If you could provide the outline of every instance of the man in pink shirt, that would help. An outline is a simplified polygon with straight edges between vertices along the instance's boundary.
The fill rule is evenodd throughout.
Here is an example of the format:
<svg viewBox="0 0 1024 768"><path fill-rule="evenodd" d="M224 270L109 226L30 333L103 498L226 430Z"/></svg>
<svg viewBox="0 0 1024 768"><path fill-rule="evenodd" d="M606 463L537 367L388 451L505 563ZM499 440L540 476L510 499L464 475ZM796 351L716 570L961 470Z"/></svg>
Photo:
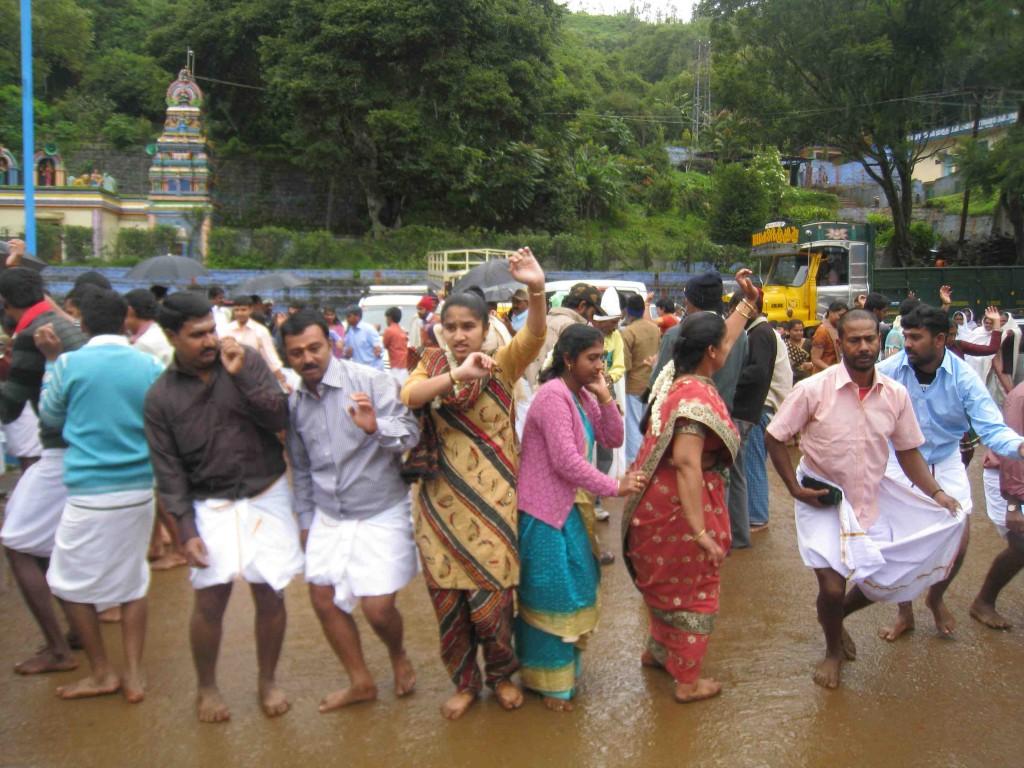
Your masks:
<svg viewBox="0 0 1024 768"><path fill-rule="evenodd" d="M987 512L998 531L1006 540L1008 546L996 556L980 590L970 609L970 616L993 629L1010 629L1013 625L996 610L996 599L1001 591L1024 567L1024 472L1024 461L1003 460L990 449L985 455L983 475ZM1019 434L1024 434L1024 382L1009 391L1003 406L1005 425Z"/></svg>
<svg viewBox="0 0 1024 768"><path fill-rule="evenodd" d="M963 527L958 501L942 492L917 449L925 442L905 387L874 370L880 343L877 317L860 309L844 315L838 326L842 355L841 363L798 383L767 428L766 445L773 464L794 499L798 545L804 564L815 570L819 585L817 611L826 639L826 655L815 671L814 681L825 688L839 687L841 663L855 658L855 645L843 628L844 617L876 600L891 602L910 599L943 578L956 557ZM888 488L885 497L900 501L880 508L877 499L888 459L890 441L903 471L930 499L926 509L908 493ZM799 433L803 455L795 472L785 443ZM856 582L847 594L846 579Z"/></svg>

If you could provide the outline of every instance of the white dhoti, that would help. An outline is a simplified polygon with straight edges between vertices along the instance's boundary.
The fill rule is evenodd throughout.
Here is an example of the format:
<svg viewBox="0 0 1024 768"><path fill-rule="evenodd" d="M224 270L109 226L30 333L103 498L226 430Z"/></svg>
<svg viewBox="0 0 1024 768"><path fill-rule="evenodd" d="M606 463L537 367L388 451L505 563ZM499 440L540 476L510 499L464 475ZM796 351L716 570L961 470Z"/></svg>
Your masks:
<svg viewBox="0 0 1024 768"><path fill-rule="evenodd" d="M1000 536L1005 539L1009 533L1006 524L1007 501L1003 498L1000 488L1000 473L998 469L984 468L983 473L983 485L985 496L987 515L994 524Z"/></svg>
<svg viewBox="0 0 1024 768"><path fill-rule="evenodd" d="M794 504L799 551L804 563L810 568L829 568L856 583L870 600L888 602L909 601L933 584L945 579L954 562L964 530L965 514L954 516L908 484L889 479L888 472L880 485L878 499L879 516L867 531L863 530L846 498L838 508L822 509L798 501ZM802 463L798 470L798 478L807 474Z"/></svg>
<svg viewBox="0 0 1024 768"><path fill-rule="evenodd" d="M191 568L191 581L194 588L199 589L231 583L237 576L250 583L267 584L279 592L304 568L297 522L292 511L291 496L286 477L282 477L258 496L240 500L208 499L194 502L197 532L207 548L209 564L206 568Z"/></svg>
<svg viewBox="0 0 1024 768"><path fill-rule="evenodd" d="M44 449L38 462L34 463L21 477L6 504L4 524L0 536L5 547L23 553L45 558L50 556L54 545L54 538L67 498L66 489L63 482L63 460L65 449Z"/></svg>
<svg viewBox="0 0 1024 768"><path fill-rule="evenodd" d="M154 494L151 489L100 494L69 496L56 531L55 544L47 573L47 581L54 595L70 602L93 604L102 608L138 600L146 595L151 577L147 555L155 514Z"/></svg>
<svg viewBox="0 0 1024 768"><path fill-rule="evenodd" d="M389 368L388 373L393 379L394 377L400 388L406 382L409 376L409 372L406 368L403 367L399 368Z"/></svg>
<svg viewBox="0 0 1024 768"><path fill-rule="evenodd" d="M39 422L35 412L31 406L26 403L19 417L8 424L3 424L3 431L6 444L6 454L18 458L31 458L40 457L43 450L39 438Z"/></svg>
<svg viewBox="0 0 1024 768"><path fill-rule="evenodd" d="M410 502L408 497L400 503L369 518L354 520L338 520L317 510L309 531L306 546L306 580L311 584L335 587L334 602L340 610L351 614L360 598L393 594L403 588L418 572L417 550L413 536Z"/></svg>

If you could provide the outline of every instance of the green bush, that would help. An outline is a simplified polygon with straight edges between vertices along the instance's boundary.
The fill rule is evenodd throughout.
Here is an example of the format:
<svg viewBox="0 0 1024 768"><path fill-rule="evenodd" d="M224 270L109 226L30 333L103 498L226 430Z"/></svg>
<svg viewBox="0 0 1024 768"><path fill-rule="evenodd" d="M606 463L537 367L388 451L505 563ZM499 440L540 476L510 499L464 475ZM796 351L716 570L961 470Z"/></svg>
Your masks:
<svg viewBox="0 0 1024 768"><path fill-rule="evenodd" d="M911 223L909 234L914 256L922 257L926 256L936 243L937 238L930 224L923 221L915 221Z"/></svg>
<svg viewBox="0 0 1024 768"><path fill-rule="evenodd" d="M84 227L65 225L63 231L65 250L65 259L69 262L82 262L94 258L93 247L93 230L89 227Z"/></svg>
<svg viewBox="0 0 1024 768"><path fill-rule="evenodd" d="M177 252L177 236L175 228L161 225L151 229L122 229L118 232L114 257L119 261L129 262L138 261L155 256Z"/></svg>
<svg viewBox="0 0 1024 768"><path fill-rule="evenodd" d="M662 213L672 210L675 206L678 194L678 189L675 181L670 175L657 175L645 190L645 204L648 211Z"/></svg>
<svg viewBox="0 0 1024 768"><path fill-rule="evenodd" d="M796 187L786 187L781 196L780 217L786 220L802 224L814 221L823 221L834 220L838 214L839 202L838 197L831 193L809 190Z"/></svg>
<svg viewBox="0 0 1024 768"><path fill-rule="evenodd" d="M769 214L768 194L758 177L739 164L718 165L713 176L710 224L711 234L716 242L740 245L748 243L751 233L764 226Z"/></svg>
<svg viewBox="0 0 1024 768"><path fill-rule="evenodd" d="M36 232L36 249L38 257L50 263L60 263L62 258L61 247L61 228L55 223L48 221L37 221Z"/></svg>

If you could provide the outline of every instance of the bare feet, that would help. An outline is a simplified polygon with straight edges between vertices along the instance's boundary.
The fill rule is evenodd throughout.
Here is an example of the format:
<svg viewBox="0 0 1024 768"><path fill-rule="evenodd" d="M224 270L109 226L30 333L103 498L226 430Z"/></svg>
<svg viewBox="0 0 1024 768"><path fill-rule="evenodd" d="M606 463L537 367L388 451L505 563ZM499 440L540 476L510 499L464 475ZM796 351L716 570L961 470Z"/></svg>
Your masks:
<svg viewBox="0 0 1024 768"><path fill-rule="evenodd" d="M546 708L551 711L560 712L569 712L573 711L573 705L571 701L557 698L544 696L543 701Z"/></svg>
<svg viewBox="0 0 1024 768"><path fill-rule="evenodd" d="M188 564L187 559L183 555L176 551L171 551L150 562L151 571L159 571L170 570L174 568L184 566Z"/></svg>
<svg viewBox="0 0 1024 768"><path fill-rule="evenodd" d="M19 675L30 675L75 670L78 666L78 661L70 655L59 655L49 650L44 648L31 657L15 665L14 670Z"/></svg>
<svg viewBox="0 0 1024 768"><path fill-rule="evenodd" d="M933 614L936 627L942 637L952 637L954 631L956 627L956 620L940 597L936 602L930 596L924 601Z"/></svg>
<svg viewBox="0 0 1024 768"><path fill-rule="evenodd" d="M524 697L521 689L509 680L503 680L495 685L495 695L503 709L509 711L517 709L523 705Z"/></svg>
<svg viewBox="0 0 1024 768"><path fill-rule="evenodd" d="M890 642L894 642L906 633L913 631L915 628L915 621L912 611L906 612L900 609L895 622L892 626L881 628L878 633L879 637Z"/></svg>
<svg viewBox="0 0 1024 768"><path fill-rule="evenodd" d="M469 691L462 691L455 694L444 703L441 708L441 712L444 717L449 720L458 720L470 707L475 702L477 697L476 693Z"/></svg>
<svg viewBox="0 0 1024 768"><path fill-rule="evenodd" d="M842 648L844 656L847 661L854 661L857 657L857 647L852 637L844 626L842 633Z"/></svg>
<svg viewBox="0 0 1024 768"><path fill-rule="evenodd" d="M1012 623L998 613L994 605L984 602L979 598L975 599L970 608L970 614L974 619L987 626L994 629L1007 630L1012 628Z"/></svg>
<svg viewBox="0 0 1024 768"><path fill-rule="evenodd" d="M230 711L217 688L200 688L197 694L197 714L200 722L211 723L227 722L230 718Z"/></svg>
<svg viewBox="0 0 1024 768"><path fill-rule="evenodd" d="M283 690L272 681L260 681L259 686L259 695L262 709L267 717L276 717L282 715L288 711L290 707L288 700Z"/></svg>
<svg viewBox="0 0 1024 768"><path fill-rule="evenodd" d="M56 689L57 696L65 700L93 697L116 693L121 687L121 682L118 676L112 671L99 677L89 676L69 685L61 686Z"/></svg>
<svg viewBox="0 0 1024 768"><path fill-rule="evenodd" d="M103 611L98 614L99 621L106 623L120 623L122 618L121 606L114 606Z"/></svg>
<svg viewBox="0 0 1024 768"><path fill-rule="evenodd" d="M366 685L352 686L329 693L322 700L319 706L320 713L324 713L345 707L354 704L376 700L377 696L377 689L374 684Z"/></svg>
<svg viewBox="0 0 1024 768"><path fill-rule="evenodd" d="M133 704L142 702L145 697L145 693L146 683L144 675L140 673L127 673L126 671L122 681L122 691L125 698L128 702Z"/></svg>
<svg viewBox="0 0 1024 768"><path fill-rule="evenodd" d="M683 683L676 683L676 687L674 695L676 701L680 703L689 703L709 699L718 695L722 689L722 684L712 678L700 678L694 683L689 684Z"/></svg>
<svg viewBox="0 0 1024 768"><path fill-rule="evenodd" d="M835 689L839 687L841 678L841 673L842 659L830 657L826 656L816 667L813 677L815 683L827 689Z"/></svg>
<svg viewBox="0 0 1024 768"><path fill-rule="evenodd" d="M395 682L395 692L397 697L403 697L409 695L414 692L416 684L416 674L412 664L405 652L403 651L400 656L392 659L392 664Z"/></svg>

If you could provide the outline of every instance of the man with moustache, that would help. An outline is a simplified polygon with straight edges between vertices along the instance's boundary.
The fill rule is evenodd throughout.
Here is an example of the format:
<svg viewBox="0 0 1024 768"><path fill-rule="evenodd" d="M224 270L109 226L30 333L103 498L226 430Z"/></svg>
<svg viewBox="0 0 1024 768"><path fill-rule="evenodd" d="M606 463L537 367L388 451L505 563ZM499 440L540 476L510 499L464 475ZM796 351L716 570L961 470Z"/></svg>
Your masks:
<svg viewBox="0 0 1024 768"><path fill-rule="evenodd" d="M797 384L767 428L766 445L775 468L794 499L798 547L805 565L815 570L819 587L816 611L826 639L826 654L814 673L814 682L829 689L839 687L842 663L855 657L856 648L843 627L844 618L874 601L894 602L908 600L944 578L954 564L964 524L958 501L943 491L918 449L925 442L906 388L874 368L880 343L877 317L863 310L853 310L837 321L842 355L840 363ZM889 482L884 474L891 444L897 464L919 490L920 501L891 487L883 494L878 489ZM803 456L795 472L785 442L800 433ZM855 582L847 592L847 579Z"/></svg>
<svg viewBox="0 0 1024 768"><path fill-rule="evenodd" d="M195 600L190 625L191 646L198 679L197 714L201 722L224 722L231 714L216 684L216 665L222 631L222 620L236 576L248 583L255 604L259 695L264 713L272 718L289 710L288 700L274 679L287 621L282 591L302 568L303 559L286 476L283 449L278 434L287 428L287 398L258 352L228 337L218 340L210 303L190 291L168 296L157 318L175 351L174 360L149 391L144 406L145 429L160 500L176 519L189 564Z"/></svg>
<svg viewBox="0 0 1024 768"><path fill-rule="evenodd" d="M985 386L967 362L946 350L950 322L947 312L922 303L901 318L904 350L878 364L878 371L898 381L910 392L913 408L925 438L921 452L934 478L957 500L966 513L972 512L971 488L961 455L960 440L971 428L991 452L1000 457L1000 464L1021 460L1024 455L1024 438L1005 424L1001 412ZM946 578L932 586L925 601L941 636L951 636L957 622L944 603L944 595L963 562L969 540L969 516L965 522L960 549L954 565ZM909 503L922 500L921 492L890 456L881 491L891 488L910 497ZM882 638L893 641L915 627L912 604L908 600L900 603L895 624L880 631Z"/></svg>
<svg viewBox="0 0 1024 768"><path fill-rule="evenodd" d="M295 503L306 551L306 575L312 603L329 643L348 673L350 686L328 694L320 703L321 713L377 697L377 689L363 656L358 628L351 615L357 606L387 648L394 672L396 696L411 694L416 677L403 645L403 619L396 606L396 593L417 574L417 552L413 536L409 489L400 475L402 454L419 443L420 430L417 418L400 402L394 380L387 373L332 357L326 322L316 312L302 311L288 319L281 328L288 361L303 381L291 397L288 448L293 474Z"/></svg>

